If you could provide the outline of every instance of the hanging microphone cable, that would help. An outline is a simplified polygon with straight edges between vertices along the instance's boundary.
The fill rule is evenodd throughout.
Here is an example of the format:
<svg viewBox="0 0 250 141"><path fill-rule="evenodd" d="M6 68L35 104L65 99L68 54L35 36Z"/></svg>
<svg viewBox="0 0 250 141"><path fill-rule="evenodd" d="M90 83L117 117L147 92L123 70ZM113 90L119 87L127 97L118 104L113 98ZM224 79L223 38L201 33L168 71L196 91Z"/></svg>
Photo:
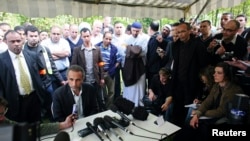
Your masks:
<svg viewBox="0 0 250 141"><path fill-rule="evenodd" d="M131 135L139 137L152 139L155 140L160 140L162 139L151 137L145 136L134 134L134 133L130 131L126 128L122 126L118 123L111 117L107 115L105 115L104 118L106 121L115 126L130 134Z"/></svg>
<svg viewBox="0 0 250 141"><path fill-rule="evenodd" d="M145 136L134 134L132 135L135 136L145 138L156 140L162 140L160 139L151 137Z"/></svg>
<svg viewBox="0 0 250 141"><path fill-rule="evenodd" d="M152 131L149 130L141 127L135 124L134 126L148 132L155 134L157 134L168 137L168 134L164 133L160 133Z"/></svg>
<svg viewBox="0 0 250 141"><path fill-rule="evenodd" d="M120 115L120 117L134 126L148 132L155 134L159 134L159 135L168 137L169 136L165 133L160 133L152 131L149 130L141 127L137 125L124 114L122 113L124 112L119 111L118 107L114 105L111 105L110 108L110 110ZM143 110L145 109L141 107L137 107L133 109L132 115L135 117L140 117L145 110ZM138 118L141 119L143 118ZM123 109L125 109L124 107Z"/></svg>

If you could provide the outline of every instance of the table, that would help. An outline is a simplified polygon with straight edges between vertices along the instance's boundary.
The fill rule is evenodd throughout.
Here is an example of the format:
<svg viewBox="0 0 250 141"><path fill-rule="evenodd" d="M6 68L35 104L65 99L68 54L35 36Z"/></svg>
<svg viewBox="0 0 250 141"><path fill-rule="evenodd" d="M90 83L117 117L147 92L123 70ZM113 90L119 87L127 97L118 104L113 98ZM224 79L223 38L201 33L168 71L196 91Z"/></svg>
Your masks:
<svg viewBox="0 0 250 141"><path fill-rule="evenodd" d="M87 136L83 138L78 136L77 132L82 129L86 128L86 122L89 122L93 124L94 119L97 117L103 117L106 115L110 115L108 116L114 117L114 116L119 119L120 117L119 115L115 113L110 110L109 110L84 118L78 119L75 124L74 126L74 130L75 131L71 132L71 128L64 130L65 131L69 133L71 140L72 141L96 141L100 140L94 133ZM181 129L181 128L169 122L165 121L163 125L159 126L153 123L158 118L154 115L150 113L147 119L148 120L142 121L134 119L131 115L127 117L130 119L138 126L148 130L151 131L159 133L166 134L169 136L173 134L177 131ZM129 134L122 130L118 128L113 129L121 136L124 141L149 141L156 140L156 139L152 139L135 136ZM150 133L150 132L143 130L135 126L130 124L127 128L128 129L132 132L137 135L150 137L155 138L157 138L159 140L161 139L161 135L159 134ZM53 141L55 135L47 135L49 136L45 136L41 137L42 141ZM112 141L119 141L119 139L113 134L109 132L108 133ZM105 136L101 134L104 140L109 141L108 140ZM48 138L51 137L53 138Z"/></svg>

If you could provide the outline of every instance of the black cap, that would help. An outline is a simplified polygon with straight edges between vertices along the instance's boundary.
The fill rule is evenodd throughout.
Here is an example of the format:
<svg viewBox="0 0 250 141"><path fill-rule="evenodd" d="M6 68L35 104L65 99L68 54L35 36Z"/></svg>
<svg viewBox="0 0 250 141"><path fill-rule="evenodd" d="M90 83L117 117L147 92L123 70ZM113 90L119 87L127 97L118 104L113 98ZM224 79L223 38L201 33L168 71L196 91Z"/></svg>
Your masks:
<svg viewBox="0 0 250 141"><path fill-rule="evenodd" d="M150 28L154 31L158 31L159 29L159 22L154 21L150 23Z"/></svg>

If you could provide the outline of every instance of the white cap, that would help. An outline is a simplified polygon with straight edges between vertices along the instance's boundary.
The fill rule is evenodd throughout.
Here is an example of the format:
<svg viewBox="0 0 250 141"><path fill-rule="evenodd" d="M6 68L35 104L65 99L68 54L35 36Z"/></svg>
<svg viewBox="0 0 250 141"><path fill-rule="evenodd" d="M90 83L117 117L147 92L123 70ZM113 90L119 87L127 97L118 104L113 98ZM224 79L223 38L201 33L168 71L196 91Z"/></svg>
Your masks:
<svg viewBox="0 0 250 141"><path fill-rule="evenodd" d="M168 28L171 32L171 25L167 24L166 24L162 27L164 27Z"/></svg>

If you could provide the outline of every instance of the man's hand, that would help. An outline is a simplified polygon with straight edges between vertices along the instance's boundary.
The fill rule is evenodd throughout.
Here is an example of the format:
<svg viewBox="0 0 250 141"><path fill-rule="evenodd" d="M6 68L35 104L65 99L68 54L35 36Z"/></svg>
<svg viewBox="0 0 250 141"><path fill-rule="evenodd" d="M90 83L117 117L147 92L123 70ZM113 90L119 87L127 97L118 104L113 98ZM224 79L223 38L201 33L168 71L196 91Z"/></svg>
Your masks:
<svg viewBox="0 0 250 141"><path fill-rule="evenodd" d="M65 85L69 82L67 81L63 81L62 80L61 85Z"/></svg>
<svg viewBox="0 0 250 141"><path fill-rule="evenodd" d="M232 66L236 67L242 70L246 70L247 69L247 65L243 63L245 61L234 59L233 57L232 61L224 61L227 63ZM247 63L246 61L245 63Z"/></svg>
<svg viewBox="0 0 250 141"><path fill-rule="evenodd" d="M215 54L222 55L225 53L225 49L224 46L221 45L216 51Z"/></svg>
<svg viewBox="0 0 250 141"><path fill-rule="evenodd" d="M104 86L105 82L104 78L103 80L102 78L100 81L100 86Z"/></svg>
<svg viewBox="0 0 250 141"><path fill-rule="evenodd" d="M76 117L75 119L73 114L72 114L68 116L67 116L64 122L60 122L59 125L59 129L62 130L70 127L73 126L76 120Z"/></svg>
<svg viewBox="0 0 250 141"><path fill-rule="evenodd" d="M217 39L215 39L211 41L208 47L209 50L213 50L218 44L219 43L215 40Z"/></svg>
<svg viewBox="0 0 250 141"><path fill-rule="evenodd" d="M157 98L151 89L149 89L149 95L148 96L150 101L152 101L156 99Z"/></svg>
<svg viewBox="0 0 250 141"><path fill-rule="evenodd" d="M168 109L169 105L165 102L161 107L162 111L166 111Z"/></svg>

